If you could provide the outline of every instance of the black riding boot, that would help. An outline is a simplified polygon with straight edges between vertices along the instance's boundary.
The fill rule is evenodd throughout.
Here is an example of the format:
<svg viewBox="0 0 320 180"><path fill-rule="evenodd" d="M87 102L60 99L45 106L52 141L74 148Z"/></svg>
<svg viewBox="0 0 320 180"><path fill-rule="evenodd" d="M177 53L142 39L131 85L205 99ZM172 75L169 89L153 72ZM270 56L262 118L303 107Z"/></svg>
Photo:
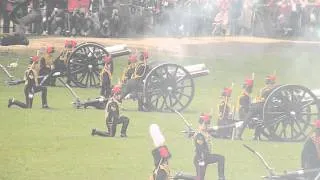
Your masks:
<svg viewBox="0 0 320 180"><path fill-rule="evenodd" d="M96 135L106 137L110 137L110 134L108 132L96 130L97 129L92 129L92 133L91 134L92 136Z"/></svg>
<svg viewBox="0 0 320 180"><path fill-rule="evenodd" d="M121 132L121 137L127 137L127 130L129 123L129 118L125 117L126 116L122 116L119 118L121 123L122 123Z"/></svg>
<svg viewBox="0 0 320 180"><path fill-rule="evenodd" d="M42 93L41 97L42 101L42 106L44 107L48 106L47 103L47 88L45 87L42 88Z"/></svg>
<svg viewBox="0 0 320 180"><path fill-rule="evenodd" d="M99 99L95 99L95 100L88 101L84 103L84 108L86 108L90 106L94 107L98 109L105 109L106 104L105 101L100 101Z"/></svg>
<svg viewBox="0 0 320 180"><path fill-rule="evenodd" d="M138 111L145 111L144 105L143 101L141 97L138 97Z"/></svg>
<svg viewBox="0 0 320 180"><path fill-rule="evenodd" d="M108 128L108 132L110 137L114 137L116 133L116 128L117 124L111 124L107 126Z"/></svg>
<svg viewBox="0 0 320 180"><path fill-rule="evenodd" d="M12 105L15 105L21 108L27 109L25 108L30 108L32 107L28 107L28 105L20 101L12 99L9 99L8 106L9 109Z"/></svg>

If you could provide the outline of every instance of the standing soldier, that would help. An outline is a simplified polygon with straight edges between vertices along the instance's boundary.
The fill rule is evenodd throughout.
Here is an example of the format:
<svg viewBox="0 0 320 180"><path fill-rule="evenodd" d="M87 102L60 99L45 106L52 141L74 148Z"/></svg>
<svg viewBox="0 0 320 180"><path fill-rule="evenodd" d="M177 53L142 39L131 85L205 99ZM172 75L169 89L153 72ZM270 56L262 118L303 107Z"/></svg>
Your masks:
<svg viewBox="0 0 320 180"><path fill-rule="evenodd" d="M314 126L316 127L315 128L314 132L311 137L309 137L305 143L302 151L301 158L302 168L306 169L304 170L320 168L320 120L316 120ZM314 180L318 173L310 173L307 178L307 180Z"/></svg>
<svg viewBox="0 0 320 180"><path fill-rule="evenodd" d="M31 66L26 70L24 78L25 82L24 94L25 94L26 103L24 103L14 99L14 98L9 99L8 106L9 109L12 105L16 105L22 108L32 108L33 98L35 93L40 92L42 93L42 108L49 108L47 104L47 88L42 86L38 84L38 77L37 73L34 69L34 66L37 61L39 61L39 57L38 56L34 56L32 59L33 62Z"/></svg>
<svg viewBox="0 0 320 180"><path fill-rule="evenodd" d="M169 160L171 157L171 155L168 148L165 144L165 139L163 135L160 130L159 126L156 124L152 124L149 128L149 133L153 140L155 148L152 151L152 155L154 160L154 164L155 168L151 177L150 176L150 180L168 180L170 175Z"/></svg>
<svg viewBox="0 0 320 180"><path fill-rule="evenodd" d="M63 49L58 57L53 61L53 65L51 73L52 74L56 72L60 72L60 73L65 75L67 71L67 67L66 66L70 56L77 44L77 42L73 40L66 40L64 45L64 49ZM51 80L51 85L54 86L55 86L56 82L56 78L52 77ZM68 77L67 81L68 85L70 83L70 79Z"/></svg>
<svg viewBox="0 0 320 180"><path fill-rule="evenodd" d="M232 88L224 88L224 89L221 95L222 100L218 108L219 114L219 116L218 125L221 126L227 125L232 123L231 121L232 119L230 118L231 108L229 104L232 92ZM229 138L231 135L231 128L223 128L218 131L219 136L223 138Z"/></svg>
<svg viewBox="0 0 320 180"><path fill-rule="evenodd" d="M132 77L136 67L137 61L137 55L135 54L133 54L129 56L128 61L128 65L124 72L123 72L121 80L121 84L126 84L128 80L130 80Z"/></svg>
<svg viewBox="0 0 320 180"><path fill-rule="evenodd" d="M249 124L253 117L259 116L257 117L260 118L261 118L263 108L265 101L268 97L272 91L276 86L276 76L274 75L268 75L265 80L265 87L260 90L260 96L257 98L257 102L253 103L252 103L246 116L244 119L244 123L238 135L237 139L242 139L242 135L247 125ZM254 140L259 140L262 132L262 126L261 124L256 127L255 128Z"/></svg>
<svg viewBox="0 0 320 180"><path fill-rule="evenodd" d="M116 133L116 129L118 124L122 124L121 133L120 137L127 137L127 128L129 124L129 118L125 116L120 116L119 109L119 103L118 98L121 91L120 87L117 86L112 89L113 96L110 98L106 106L105 111L105 117L107 129L107 131L100 131L96 129L92 129L92 136L97 135L105 137L114 137Z"/></svg>
<svg viewBox="0 0 320 180"><path fill-rule="evenodd" d="M248 112L250 107L251 101L251 94L253 89L253 85L254 81L253 78L251 79L246 79L243 85L243 90L242 94L239 98L239 116L240 120L243 120Z"/></svg>
<svg viewBox="0 0 320 180"><path fill-rule="evenodd" d="M101 82L100 97L95 99L95 100L85 102L84 104L84 108L87 108L88 106L92 106L98 109L105 109L108 99L111 95L111 63L112 59L110 54L109 56L105 56L104 59L105 64L100 74ZM120 86L116 86L113 88L120 88Z"/></svg>
<svg viewBox="0 0 320 180"><path fill-rule="evenodd" d="M39 75L40 76L45 76L50 74L53 67L53 53L55 52L55 48L51 46L47 46L40 49L40 61L36 68L38 69ZM50 77L49 80L44 82L44 85L49 85L51 80L50 81ZM39 80L42 81L42 79Z"/></svg>

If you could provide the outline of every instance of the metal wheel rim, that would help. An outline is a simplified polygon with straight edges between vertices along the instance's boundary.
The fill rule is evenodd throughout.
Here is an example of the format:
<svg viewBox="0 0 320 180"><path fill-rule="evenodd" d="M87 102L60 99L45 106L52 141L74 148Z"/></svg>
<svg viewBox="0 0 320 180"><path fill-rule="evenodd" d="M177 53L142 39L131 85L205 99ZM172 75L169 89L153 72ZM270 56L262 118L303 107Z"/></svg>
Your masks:
<svg viewBox="0 0 320 180"><path fill-rule="evenodd" d="M100 87L100 73L104 66L103 56L109 54L102 45L95 43L80 43L76 48L69 57L67 69L68 71L68 76L70 79L76 86L84 88L89 87ZM111 61L111 70L113 65Z"/></svg>
<svg viewBox="0 0 320 180"><path fill-rule="evenodd" d="M178 111L184 110L191 102L193 98L194 94L194 83L192 78L188 71L184 67L174 64L165 63L159 65L155 67L150 71L146 77L144 84L144 92L145 102L149 108L154 111L171 111L174 109Z"/></svg>
<svg viewBox="0 0 320 180"><path fill-rule="evenodd" d="M319 111L320 109L317 103L317 97L307 88L303 86L295 85L283 85L273 90L266 100L264 105L263 112L263 118L266 126L265 130L269 133L272 140L283 141L301 141L305 139L308 135L312 128L311 124L313 120L317 119L319 116Z"/></svg>

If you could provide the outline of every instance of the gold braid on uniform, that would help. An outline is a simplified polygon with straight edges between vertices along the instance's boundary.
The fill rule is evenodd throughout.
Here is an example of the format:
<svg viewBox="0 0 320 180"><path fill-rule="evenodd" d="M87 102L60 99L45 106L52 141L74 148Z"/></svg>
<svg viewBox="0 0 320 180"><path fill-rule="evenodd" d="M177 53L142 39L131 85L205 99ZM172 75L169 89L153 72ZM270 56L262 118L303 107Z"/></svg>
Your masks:
<svg viewBox="0 0 320 180"><path fill-rule="evenodd" d="M131 65L130 63L124 71L122 75L121 80L122 83L127 81L128 79L132 77L132 73L131 76L129 73L130 77L128 77L129 70L130 71L133 69L135 69L136 63L131 63Z"/></svg>
<svg viewBox="0 0 320 180"><path fill-rule="evenodd" d="M109 78L110 84L111 86L111 83L112 75L110 70L108 66L108 64L105 64L104 68L101 70L100 75L100 85L102 85L103 74L106 72L107 73Z"/></svg>
<svg viewBox="0 0 320 180"><path fill-rule="evenodd" d="M35 70L34 68L35 64L34 62L32 65L28 67L28 68L25 72L24 81L25 79L25 85L29 84L28 83L28 79L27 81L29 73L31 70L33 73L34 78L35 82L35 84L37 87L39 83L38 82L38 74Z"/></svg>
<svg viewBox="0 0 320 180"><path fill-rule="evenodd" d="M72 49L68 48L65 48L65 49L61 51L59 58L58 58L55 60L60 60L64 62L64 64L67 64L67 62L72 52Z"/></svg>
<svg viewBox="0 0 320 180"><path fill-rule="evenodd" d="M262 102L265 101L266 96L265 98L265 93L272 90L275 86L271 85L267 85L269 86L266 86L260 90L260 96L258 97L258 101ZM270 95L270 92L269 93Z"/></svg>
<svg viewBox="0 0 320 180"><path fill-rule="evenodd" d="M141 62L137 64L135 68L134 75L133 73L132 79L136 79L140 78L144 76L146 72L146 66L147 66L145 62ZM143 68L143 69L142 73L141 70L140 72L141 68Z"/></svg>

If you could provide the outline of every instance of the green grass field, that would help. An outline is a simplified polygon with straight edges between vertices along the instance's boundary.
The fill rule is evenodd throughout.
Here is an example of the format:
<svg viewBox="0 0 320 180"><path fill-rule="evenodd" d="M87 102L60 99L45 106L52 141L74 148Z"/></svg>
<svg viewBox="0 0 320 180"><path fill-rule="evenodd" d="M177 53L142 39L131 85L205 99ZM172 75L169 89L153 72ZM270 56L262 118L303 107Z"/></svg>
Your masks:
<svg viewBox="0 0 320 180"><path fill-rule="evenodd" d="M172 154L170 163L173 173L180 171L195 173L192 162L194 153L194 148L191 140L184 137L180 131L184 129L183 123L176 114L167 113L137 112L136 102L126 101L122 106L128 110L121 112L131 119L128 131L129 138L125 139L120 138L118 134L116 138L91 137L91 128L104 129L104 111L92 109L74 109L71 103L73 98L64 87L48 87L48 99L50 110L41 109L40 95L36 95L33 109L27 110L15 108L7 109L7 103L10 96L23 101L23 85L9 87L4 84L5 76L1 71L0 78L0 179L9 180L35 180L39 179L53 180L57 179L66 180L93 179L118 180L122 179L135 180L146 180L153 170L153 159L151 155L153 144L148 132L149 124L158 123L166 138L167 144ZM238 44L230 45L221 43L213 46L184 46L186 58L176 57L170 54L161 54L155 51L150 54L154 60L165 59L181 64L205 63L211 71L210 75L195 80L196 86L196 94L191 104L183 114L195 127L200 112L209 112L212 107L216 110L220 92L223 87L229 86L234 82L233 102L235 101L241 89L240 85L246 77L250 76L253 71L256 75L256 82L255 93L262 87L265 75L272 73L276 70L279 84L293 83L306 85L311 88L319 88L319 68L320 62L317 47L307 47L295 45L283 45L271 44L257 49L258 44L246 45ZM292 170L300 167L300 155L303 143L251 142L252 131L246 130L245 141L235 141L214 139L213 151L226 156L226 176L228 180L254 180L267 173L256 157L244 148L241 144L247 144L260 152L277 171ZM17 57L21 58L18 69L11 72L21 78L27 62L26 58L34 52L21 51L14 54L7 54L0 49L0 63L6 65ZM74 89L82 99L95 98L99 94L99 89ZM116 70L113 80L115 84L126 62L126 58L118 58L116 62ZM207 168L207 179L217 179L217 165L212 165Z"/></svg>

